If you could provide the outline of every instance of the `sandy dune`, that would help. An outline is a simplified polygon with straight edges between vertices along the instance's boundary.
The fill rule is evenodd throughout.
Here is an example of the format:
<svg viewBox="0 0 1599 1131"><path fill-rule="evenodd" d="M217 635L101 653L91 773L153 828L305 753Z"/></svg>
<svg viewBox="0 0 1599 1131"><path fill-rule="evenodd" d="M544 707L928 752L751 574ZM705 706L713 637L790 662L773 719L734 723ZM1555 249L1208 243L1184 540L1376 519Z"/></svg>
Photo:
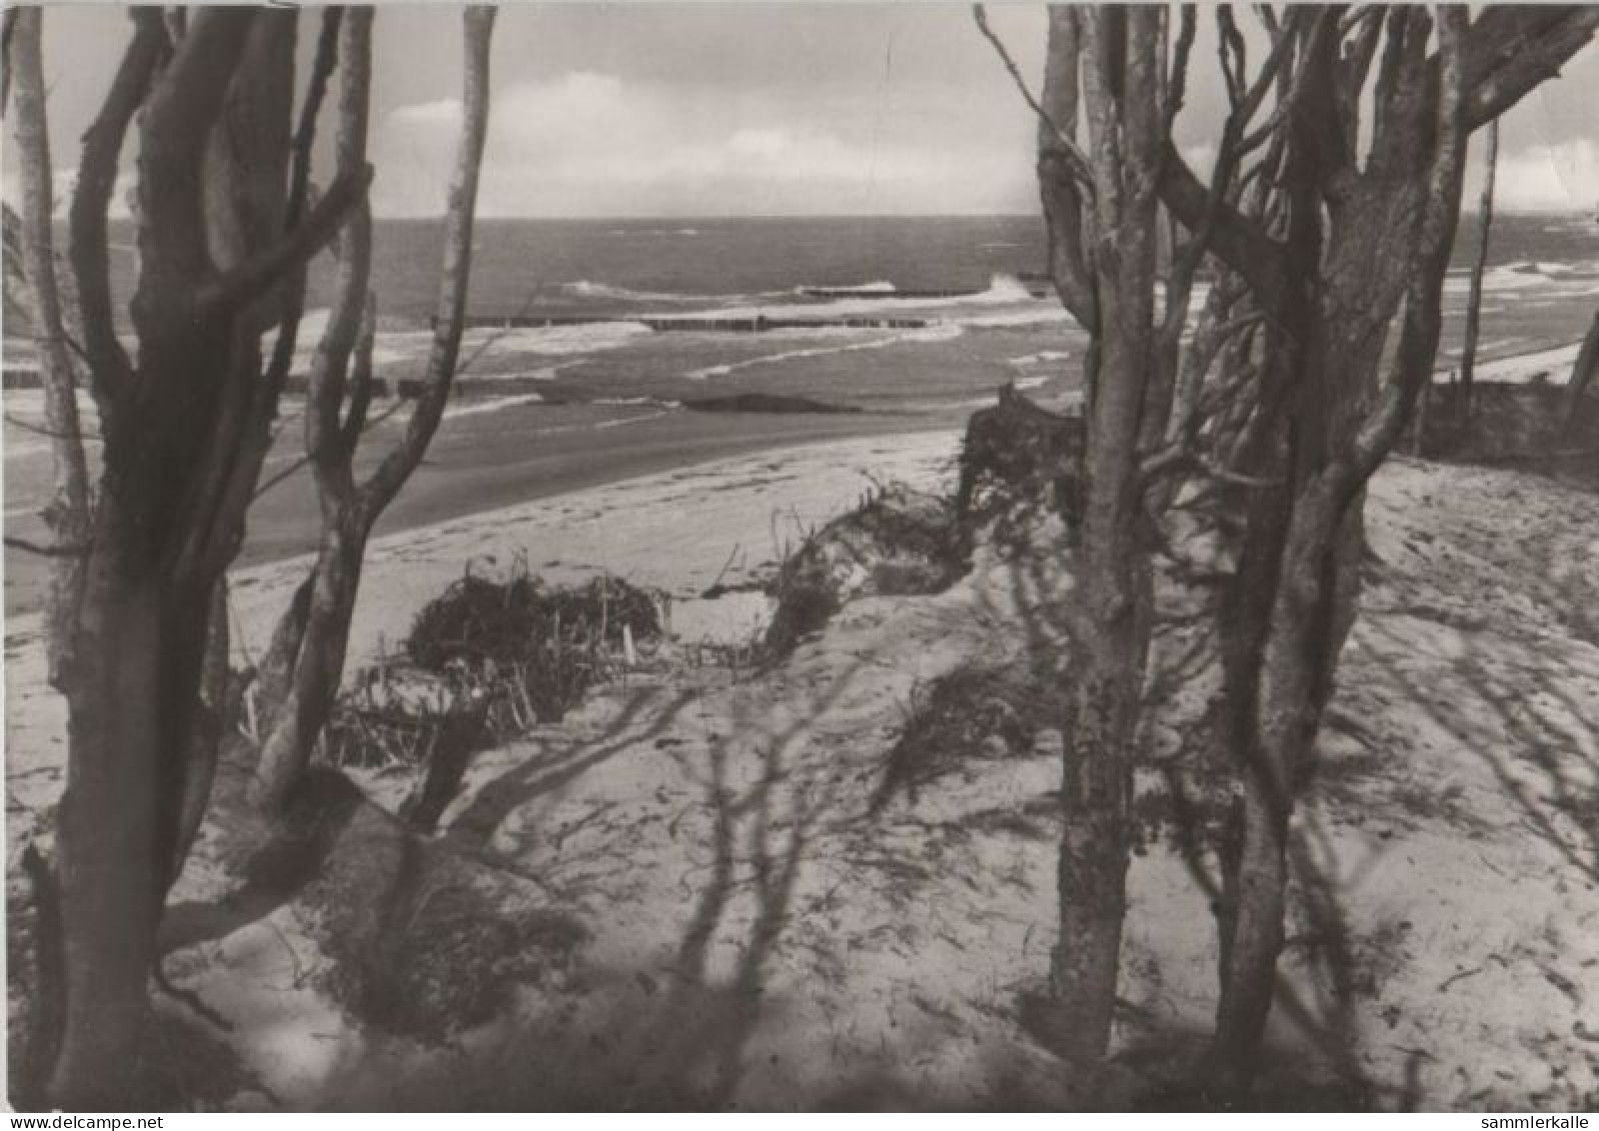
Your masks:
<svg viewBox="0 0 1599 1131"><path fill-rule="evenodd" d="M982 758L869 820L866 805L917 689L963 661L1019 646L1070 580L1061 547L1014 562L983 552L970 575L939 596L860 600L784 664L764 674L688 667L606 687L563 724L477 757L444 834L538 878L550 901L580 917L590 934L570 978L520 991L495 1022L440 1049L355 1026L317 987L325 964L292 903L225 937L169 956L173 979L236 1025L228 1040L261 1087L236 1102L339 1107L549 1106L597 1096L632 1106L1024 1106L1064 1102L1072 1081L1023 1023L1053 943L1058 735L1024 758ZM1594 620L1599 500L1527 476L1394 459L1374 481L1369 512L1374 560L1360 622L1346 654L1312 801L1299 816L1298 898L1272 1039L1311 1081L1354 1072L1382 1106L1509 1109L1583 1107L1599 1092L1599 734L1599 625ZM369 658L472 559L485 569L524 553L533 569L561 577L601 568L684 595L673 616L682 637L752 632L760 601L695 602L704 586L756 577L800 532L846 506L876 477L936 486L947 477L956 437L945 433L814 445L576 493L391 536L375 547L357 619L355 656ZM1139 1089L1197 1052L1214 1010L1214 934L1206 900L1169 846L1158 840L1134 861L1114 1088ZM24 618L7 631L7 727L12 843L59 788L61 709L41 685L37 619ZM242 648L258 648L305 562L295 560L242 572L235 580ZM213 862L201 851L178 896L205 899ZM392 805L405 780L368 778L374 797Z"/></svg>

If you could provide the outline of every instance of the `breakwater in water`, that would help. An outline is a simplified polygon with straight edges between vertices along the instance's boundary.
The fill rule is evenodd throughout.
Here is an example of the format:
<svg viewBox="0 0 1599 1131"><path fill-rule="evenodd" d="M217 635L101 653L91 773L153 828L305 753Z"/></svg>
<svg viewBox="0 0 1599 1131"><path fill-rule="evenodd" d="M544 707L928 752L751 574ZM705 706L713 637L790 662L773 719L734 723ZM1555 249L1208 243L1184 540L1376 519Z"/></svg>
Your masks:
<svg viewBox="0 0 1599 1131"><path fill-rule="evenodd" d="M467 329L535 329L620 322L643 326L655 332L754 333L825 328L874 329L923 329L935 324L931 319L888 317L849 317L775 318L763 316L722 317L697 315L649 317L628 315L611 318L588 316L539 316L469 316L466 320Z"/></svg>

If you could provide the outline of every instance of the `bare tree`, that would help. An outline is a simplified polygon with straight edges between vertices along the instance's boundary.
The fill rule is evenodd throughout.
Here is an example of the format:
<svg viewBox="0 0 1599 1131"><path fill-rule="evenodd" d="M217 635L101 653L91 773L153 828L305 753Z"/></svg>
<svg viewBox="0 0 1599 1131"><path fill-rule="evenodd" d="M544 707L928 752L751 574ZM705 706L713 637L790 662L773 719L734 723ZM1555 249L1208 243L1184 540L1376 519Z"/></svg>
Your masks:
<svg viewBox="0 0 1599 1131"><path fill-rule="evenodd" d="M1436 357L1442 284L1459 212L1465 138L1545 79L1590 37L1599 17L1592 9L1488 10L1473 24L1454 9L1433 20L1422 8L1257 10L1270 48L1251 79L1246 39L1225 6L1217 10L1218 57L1230 107L1208 185L1191 172L1171 140L1193 37L1191 10L1175 35L1130 13L1052 9L1041 129L1040 176L1053 276L1062 300L1091 334L1084 365L1089 439L1082 473L1087 487L1071 621L1078 662L1066 766L1067 831L1060 860L1061 934L1051 980L1069 1019L1073 1055L1099 1056L1108 1042L1125 882L1132 743L1148 635L1148 550L1139 531L1171 491L1162 474L1186 467L1222 482L1245 517L1239 568L1223 598L1219 628L1228 707L1225 738L1240 773L1239 847L1218 887L1222 990L1213 1063L1223 1092L1247 1090L1256 1063L1283 939L1289 821L1356 604L1365 484L1404 428ZM1153 206L1129 209L1142 178L1151 178L1190 243L1173 248L1162 324L1153 327ZM1192 271L1207 252L1221 261L1201 322L1184 345ZM1398 349L1382 377L1386 332L1402 308ZM1158 154L1144 153L1150 98L1155 106ZM1091 144L1076 142L1080 92ZM1146 53L1171 50L1171 67L1151 67Z"/></svg>
<svg viewBox="0 0 1599 1131"><path fill-rule="evenodd" d="M1155 516L1172 497L1174 477L1196 465L1203 378L1234 328L1226 323L1240 288L1216 287L1192 349L1183 350L1194 280L1215 227L1208 220L1168 226L1157 194L1174 122L1182 104L1197 20L1193 8L1182 10L1174 36L1161 9L1052 7L1043 94L1035 101L978 8L979 26L995 45L1040 119L1038 174L1048 234L1051 276L1061 301L1090 335L1083 363L1086 444L1080 467L1083 500L1074 572L1078 580L1064 613L1074 647L1063 780L1064 829L1058 871L1060 931L1051 966L1051 990L1061 1021L1057 1032L1069 1057L1088 1064L1104 1055L1111 1035L1133 831L1132 781L1153 614L1151 555L1158 544ZM1226 195L1237 167L1233 156L1272 79L1267 72L1242 96L1227 120L1225 153L1215 169L1214 188ZM1078 141L1079 116L1086 122L1087 146Z"/></svg>
<svg viewBox="0 0 1599 1131"><path fill-rule="evenodd" d="M371 225L367 210L357 208L344 232L333 310L313 363L308 388L305 443L321 506L322 530L317 562L295 594L278 627L262 673L263 746L250 797L267 810L281 806L303 774L339 688L367 539L375 522L419 464L441 420L457 369L469 282L477 188L489 110L489 56L495 8L471 7L464 14L465 55L462 134L448 198L443 265L432 346L420 396L402 439L364 483L357 482L352 468L371 398L374 301L369 292ZM343 38L337 162L342 171L363 165L367 127L371 12L356 10L347 19Z"/></svg>
<svg viewBox="0 0 1599 1131"><path fill-rule="evenodd" d="M50 683L60 690L71 641L69 629L81 584L90 508L89 470L82 439L76 394L77 381L67 342L52 229L54 202L41 53L42 10L36 7L20 7L8 11L7 64L16 93L13 111L18 145L22 199L17 221L23 278L32 301L31 320L44 396L45 420L52 453L53 493L43 512L54 538L49 601Z"/></svg>
<svg viewBox="0 0 1599 1131"><path fill-rule="evenodd" d="M1488 125L1484 180L1478 211L1478 242L1471 275L1460 369L1460 398L1459 411L1464 424L1469 431L1473 418L1473 395L1475 366L1480 324L1483 279L1494 217L1494 197L1499 144L1499 123L1496 119Z"/></svg>
<svg viewBox="0 0 1599 1131"><path fill-rule="evenodd" d="M1062 127L1071 97L1060 80L1071 78L1066 56L1079 57L1090 176L1080 226L1067 222L1054 232L1057 259L1084 267L1082 274L1063 278L1062 294L1092 296L1085 323L1094 343L1085 373L1087 435L1077 593L1069 611L1078 664L1072 683L1063 797L1065 824L1058 870L1060 935L1051 966L1051 992L1073 1020L1070 1054L1090 1060L1104 1054L1112 1023L1126 895L1124 878L1130 857L1133 748L1151 614L1148 539L1139 491L1139 448L1154 370L1152 351L1159 210L1156 189L1164 133L1159 93L1161 14L1157 8L1108 8L1053 11L1047 103L1060 108ZM1069 138L1046 136L1042 148L1050 163ZM1085 247L1070 248L1077 230Z"/></svg>
<svg viewBox="0 0 1599 1131"><path fill-rule="evenodd" d="M1203 187L1174 148L1167 153L1161 196L1185 224L1215 223L1212 248L1248 285L1267 322L1252 434L1233 469L1263 483L1248 499L1242 562L1221 623L1228 681L1229 738L1243 781L1241 848L1230 884L1235 896L1222 921L1223 982L1213 1060L1215 1085L1224 1092L1247 1090L1256 1069L1283 939L1289 825L1358 599L1364 486L1394 445L1435 362L1442 283L1458 217L1466 135L1515 103L1590 39L1599 17L1594 8L1489 8L1469 24L1462 9L1442 8L1437 19L1437 51L1431 51L1434 19L1421 7L1322 10L1292 28L1293 75L1279 104L1283 135L1279 164L1263 170L1282 185L1284 212L1271 223L1251 217ZM1402 307L1399 342L1385 375L1382 368L1386 332ZM1369 131L1359 120L1369 105Z"/></svg>
<svg viewBox="0 0 1599 1131"><path fill-rule="evenodd" d="M133 8L134 34L87 134L69 216L69 252L76 286L83 355L100 412L104 443L100 481L85 533L81 580L70 614L57 621L58 680L69 705L68 775L57 823L55 878L58 885L63 1005L46 1092L53 1103L75 1108L125 1108L139 1057L157 923L196 810L202 808L214 746L199 739L214 728L204 690L213 683L219 583L242 538L245 512L265 453L297 322L304 267L364 196L370 170L358 169L335 180L315 208L307 209L308 160L290 159L296 13L244 7L194 10L186 21L165 22L159 9ZM129 307L137 348L131 357L118 337L109 278L108 209L127 131L138 120L136 231L140 272ZM263 361L260 338L277 326L272 362Z"/></svg>

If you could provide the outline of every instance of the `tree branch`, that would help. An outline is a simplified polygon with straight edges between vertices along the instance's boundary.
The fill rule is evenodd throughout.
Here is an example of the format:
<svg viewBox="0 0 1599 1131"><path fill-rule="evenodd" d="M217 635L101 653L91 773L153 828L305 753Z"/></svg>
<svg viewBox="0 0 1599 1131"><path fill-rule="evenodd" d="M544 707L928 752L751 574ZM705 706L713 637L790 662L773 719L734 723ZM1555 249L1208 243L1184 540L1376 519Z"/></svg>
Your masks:
<svg viewBox="0 0 1599 1131"><path fill-rule="evenodd" d="M1592 40L1599 29L1599 5L1573 6L1509 6L1489 8L1470 28L1465 49L1467 96L1465 114L1468 132L1505 112L1540 83L1558 74L1563 64Z"/></svg>
<svg viewBox="0 0 1599 1131"><path fill-rule="evenodd" d="M203 192L203 151L212 128L223 109L229 84L245 51L258 8L220 6L196 9L180 46L148 97L142 120L139 159L139 250L141 258L141 283L132 303L135 323L158 318L176 309L188 315L192 280L205 277L212 266L206 237ZM153 18L165 41L165 33L155 9Z"/></svg>
<svg viewBox="0 0 1599 1131"><path fill-rule="evenodd" d="M329 320L316 350L308 380L305 420L305 447L324 501L345 502L354 490L351 465L354 446L339 420L351 355L361 333L364 316L368 311L371 252L370 212L364 201L356 205L344 230ZM341 177L365 167L371 77L370 48L371 8L353 9L343 30L336 144L336 167Z"/></svg>
<svg viewBox="0 0 1599 1131"><path fill-rule="evenodd" d="M50 558L79 557L87 556L91 547L83 545L46 546L15 536L6 535L2 541L7 548Z"/></svg>
<svg viewBox="0 0 1599 1131"><path fill-rule="evenodd" d="M130 11L135 30L100 110L84 135L76 185L69 211L68 257L73 270L86 356L96 394L104 414L131 380L132 364L116 335L109 280L107 216L126 132L169 48L158 9L134 6Z"/></svg>
<svg viewBox="0 0 1599 1131"><path fill-rule="evenodd" d="M324 10L312 71L291 146L290 188L285 210L286 230L293 230L303 219L311 191L310 174L317 123L326 94L328 83L339 57L339 32L344 20L344 7L335 6ZM265 389L274 397L280 392L293 361L303 309L305 283L303 271L289 290L265 375Z"/></svg>
<svg viewBox="0 0 1599 1131"><path fill-rule="evenodd" d="M349 403L339 430L340 443L343 450L352 457L365 426L372 396L374 381L374 366L373 362L376 320L376 298L368 289L349 379Z"/></svg>
<svg viewBox="0 0 1599 1131"><path fill-rule="evenodd" d="M1087 158L1070 133L1066 132L1037 99L1032 94L1011 55L988 23L984 5L976 3L973 8L974 19L979 30L996 51L1026 103L1052 133L1072 175L1086 186L1092 186L1093 179Z"/></svg>
<svg viewBox="0 0 1599 1131"><path fill-rule="evenodd" d="M301 223L284 238L265 251L217 277L200 292L197 303L201 310L238 310L265 294L286 275L304 266L329 243L349 217L350 212L363 202L373 174L371 165L363 165L360 169L341 173Z"/></svg>
<svg viewBox="0 0 1599 1131"><path fill-rule="evenodd" d="M1358 490L1388 455L1407 422L1420 389L1431 377L1436 358L1441 320L1441 294L1457 224L1464 171L1469 93L1466 84L1464 43L1467 24L1463 7L1443 6L1439 12L1440 65L1434 151L1428 175L1427 202L1408 289L1400 340L1388 379L1373 409L1355 436L1349 461L1337 468L1336 488L1348 495Z"/></svg>
<svg viewBox="0 0 1599 1131"><path fill-rule="evenodd" d="M1060 144L1060 133L1076 133L1078 116L1079 52L1080 31L1077 12L1067 4L1050 7L1046 61L1042 100L1047 113L1039 119L1037 172L1048 240L1048 261L1051 279L1062 302L1082 326L1092 332L1098 320L1098 301L1092 276L1090 254L1083 241L1084 184L1072 170L1069 154Z"/></svg>
<svg viewBox="0 0 1599 1131"><path fill-rule="evenodd" d="M1264 229L1224 200L1216 200L1209 244L1211 250L1246 280L1257 295L1267 316L1276 317L1287 281L1282 245L1266 233ZM1212 207L1212 195L1193 172L1174 145L1168 142L1162 165L1163 171L1160 186L1161 198L1187 227L1198 231Z"/></svg>
<svg viewBox="0 0 1599 1131"><path fill-rule="evenodd" d="M490 49L496 9L489 6L471 6L463 13L464 65L462 134L448 199L444 258L433 343L423 389L402 442L389 453L361 490L363 504L373 514L387 505L417 466L439 424L456 372L469 286L477 192L489 110Z"/></svg>

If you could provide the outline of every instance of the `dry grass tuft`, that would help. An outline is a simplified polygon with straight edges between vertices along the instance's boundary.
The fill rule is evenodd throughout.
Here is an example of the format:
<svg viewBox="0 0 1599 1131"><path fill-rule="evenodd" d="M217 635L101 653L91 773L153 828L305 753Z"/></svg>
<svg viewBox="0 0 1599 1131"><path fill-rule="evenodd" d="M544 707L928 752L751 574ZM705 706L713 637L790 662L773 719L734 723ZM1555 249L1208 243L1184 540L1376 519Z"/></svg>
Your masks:
<svg viewBox="0 0 1599 1131"><path fill-rule="evenodd" d="M879 812L901 791L914 799L919 789L947 774L957 772L973 760L1031 756L1041 731L1060 726L1064 702L1057 682L1022 662L1003 665L965 664L917 689L899 738L887 756L883 777L870 807L873 813Z"/></svg>
<svg viewBox="0 0 1599 1131"><path fill-rule="evenodd" d="M952 500L890 484L867 497L861 505L811 534L784 562L772 589L777 605L764 642L769 655L784 656L805 637L820 630L849 600L863 596L919 595L940 592L960 577L967 568L965 548Z"/></svg>

